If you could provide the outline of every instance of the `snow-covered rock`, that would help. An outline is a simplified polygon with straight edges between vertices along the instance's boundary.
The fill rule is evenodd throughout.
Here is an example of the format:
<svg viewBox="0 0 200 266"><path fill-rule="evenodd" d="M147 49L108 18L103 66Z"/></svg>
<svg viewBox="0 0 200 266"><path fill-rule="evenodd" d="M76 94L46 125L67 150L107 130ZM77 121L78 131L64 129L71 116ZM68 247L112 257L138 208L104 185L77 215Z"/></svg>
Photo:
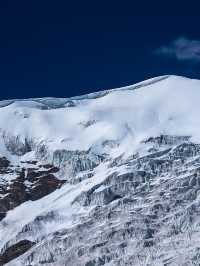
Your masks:
<svg viewBox="0 0 200 266"><path fill-rule="evenodd" d="M20 100L9 100L0 102L0 265L18 266L61 265L73 266L128 265L141 266L185 265L199 265L200 257L200 218L199 214L200 200L200 81L176 76L161 76L131 86L63 99L48 98Z"/></svg>

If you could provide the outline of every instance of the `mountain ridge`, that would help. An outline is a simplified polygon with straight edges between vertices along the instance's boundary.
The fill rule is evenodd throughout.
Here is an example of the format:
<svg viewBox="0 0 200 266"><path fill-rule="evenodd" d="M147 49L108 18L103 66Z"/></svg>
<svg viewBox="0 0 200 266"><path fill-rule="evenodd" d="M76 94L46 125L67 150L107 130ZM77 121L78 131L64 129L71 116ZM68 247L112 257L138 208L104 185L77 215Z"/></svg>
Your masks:
<svg viewBox="0 0 200 266"><path fill-rule="evenodd" d="M16 102L0 109L0 265L13 266L75 266L164 266L198 266L200 259L199 245L200 227L200 156L199 117L200 81L174 76L163 76L131 86L125 89L116 89L99 97L95 94L88 97L84 96L62 108L46 108L39 102L35 105L31 100ZM54 101L54 107L61 104Z"/></svg>
<svg viewBox="0 0 200 266"><path fill-rule="evenodd" d="M80 96L75 96L63 98L55 97L47 97L37 98L17 99L11 99L1 100L0 103L0 107L4 107L15 102L21 102L25 101L25 102L29 101L33 101L41 103L49 102L54 101L61 101L61 106L60 108L64 107L64 104L69 100L76 100L89 99L93 99L103 96L101 95L105 95L114 91L120 90L124 90L135 89L141 86L147 86L151 84L151 83L158 82L167 78L172 77L177 77L181 78L181 76L169 75L162 75L164 76L159 76L145 80L146 81L139 82L135 84L126 86L124 87L117 88L104 90L99 91L90 93L88 94L84 94ZM51 108L51 104L49 107L47 103L47 105L50 109Z"/></svg>

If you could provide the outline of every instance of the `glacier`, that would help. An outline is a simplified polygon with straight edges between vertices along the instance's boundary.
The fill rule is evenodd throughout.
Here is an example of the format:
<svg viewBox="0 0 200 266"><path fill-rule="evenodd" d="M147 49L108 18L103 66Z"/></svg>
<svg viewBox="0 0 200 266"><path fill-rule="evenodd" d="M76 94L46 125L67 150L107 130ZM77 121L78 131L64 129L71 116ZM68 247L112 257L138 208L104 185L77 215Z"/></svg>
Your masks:
<svg viewBox="0 0 200 266"><path fill-rule="evenodd" d="M30 266L48 265L65 266L98 266L103 265L116 266L132 265L137 266L200 265L200 149L200 81L179 76L167 75L150 79L131 86L98 92L70 98L47 98L8 100L0 102L0 265L17 266L23 265Z"/></svg>

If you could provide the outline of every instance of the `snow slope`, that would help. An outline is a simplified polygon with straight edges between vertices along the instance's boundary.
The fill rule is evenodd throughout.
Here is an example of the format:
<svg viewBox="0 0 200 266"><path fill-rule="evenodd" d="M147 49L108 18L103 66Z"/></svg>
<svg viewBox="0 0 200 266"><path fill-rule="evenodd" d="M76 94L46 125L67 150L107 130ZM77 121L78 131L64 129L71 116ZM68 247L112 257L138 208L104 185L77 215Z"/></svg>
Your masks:
<svg viewBox="0 0 200 266"><path fill-rule="evenodd" d="M200 93L200 81L174 76L169 76L162 79L157 79L152 84L152 80L145 82L143 87L141 83L139 89L124 88L112 91L106 95L95 99L88 99L83 97L75 106L48 110L42 110L37 108L39 104L34 101L16 101L0 109L0 129L11 135L19 135L21 139L28 137L37 141L48 141L52 149L62 147L71 150L86 150L93 145L97 145L105 140L115 140L124 144L124 148L127 149L126 140L129 139L135 143L149 136L155 136L161 134L191 135L197 140L199 140L199 115L200 107L199 103Z"/></svg>
<svg viewBox="0 0 200 266"><path fill-rule="evenodd" d="M9 159L14 166L21 165L24 160L37 160L55 164L61 169L56 177L66 180L65 184L59 189L44 197L35 201L27 201L9 211L4 219L0 223L0 250L4 251L10 246L25 238L38 244L27 252L7 264L11 266L20 265L133 265L129 262L118 264L114 257L103 264L96 262L92 264L87 264L90 254L82 261L66 263L66 259L62 253L63 248L59 252L54 250L56 244L49 244L58 232L65 231L80 225L86 217L90 217L97 206L107 209L107 204L102 200L103 194L111 186L109 182L111 176L136 173L136 180L141 173L137 171L149 172L153 182L148 184L147 195L143 196L143 191L135 195L135 188L124 188L127 193L121 192L122 188L117 188L117 180L115 186L115 196L108 204L111 211L115 198L119 200L131 195L137 204L133 206L145 212L140 215L147 215L159 199L159 195L162 191L160 184L164 184L164 189L170 193L164 181L171 182L177 175L177 182L180 182L178 176L183 179L191 175L195 171L194 162L199 156L198 145L200 141L200 81L176 76L162 76L130 86L67 99L57 99L51 98L4 101L0 103L0 155ZM184 257L182 262L178 264L179 256L173 253L172 247L167 254L167 237L162 245L161 257L156 253L158 263L153 265L187 265L187 260L191 259L194 253ZM153 257L143 253L142 264L134 259L134 265L152 265ZM159 160L166 160L164 166L155 165L155 169L150 169L153 159L149 160L151 153ZM186 138L196 145L194 151L187 147L180 151L175 151L180 144L187 143ZM56 216L38 225L37 217L47 217L51 212ZM158 136L174 136L166 139L164 145L161 140L156 144ZM50 253L54 251L57 262L48 262ZM84 203L84 197L89 197L87 193L94 195L90 203ZM41 254L36 247L43 247L45 251ZM196 239L192 247L197 248L199 243ZM162 227L158 235L165 235ZM169 168L170 160L174 163L173 168ZM8 175L7 179L8 185L12 178ZM54 158L59 151L58 162ZM126 251L128 258L132 249ZM117 249L119 258L122 251ZM89 178L85 178L89 174L93 175ZM198 196L194 202L199 202ZM182 159L183 152L186 159ZM117 217L113 223L117 223ZM152 138L153 142L147 140ZM193 203L189 202L187 207ZM136 208L133 212L137 214ZM124 225L122 221L118 224ZM192 166L188 166L192 161ZM183 209L187 209L184 204Z"/></svg>

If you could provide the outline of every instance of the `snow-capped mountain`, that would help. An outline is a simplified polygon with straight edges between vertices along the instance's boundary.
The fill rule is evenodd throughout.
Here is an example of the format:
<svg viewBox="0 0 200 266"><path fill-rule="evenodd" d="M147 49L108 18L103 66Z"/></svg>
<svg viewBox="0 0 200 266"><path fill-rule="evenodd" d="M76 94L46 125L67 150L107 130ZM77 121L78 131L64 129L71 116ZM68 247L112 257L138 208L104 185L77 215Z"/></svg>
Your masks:
<svg viewBox="0 0 200 266"><path fill-rule="evenodd" d="M37 266L42 265L53 266L116 266L132 265L137 266L199 265L200 261L200 88L200 81L176 76L161 76L131 86L65 99L45 98L21 100L9 100L0 102L0 265L17 266Z"/></svg>

